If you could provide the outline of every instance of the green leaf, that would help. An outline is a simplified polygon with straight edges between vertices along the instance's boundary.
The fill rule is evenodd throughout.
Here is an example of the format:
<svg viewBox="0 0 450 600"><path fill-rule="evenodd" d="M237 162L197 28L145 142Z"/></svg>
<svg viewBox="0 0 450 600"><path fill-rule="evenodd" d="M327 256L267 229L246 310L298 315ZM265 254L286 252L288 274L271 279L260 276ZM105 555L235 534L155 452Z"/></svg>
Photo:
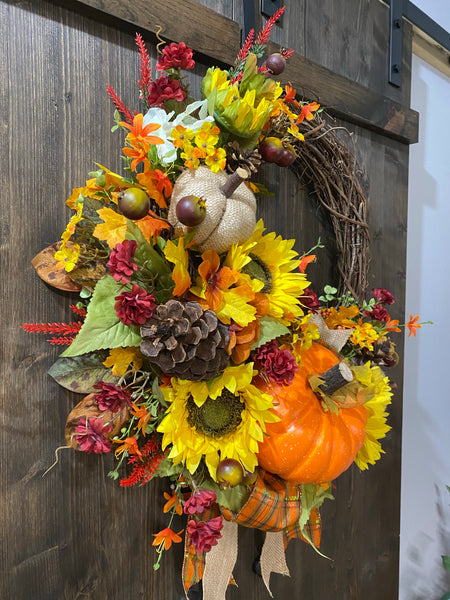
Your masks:
<svg viewBox="0 0 450 600"><path fill-rule="evenodd" d="M116 383L119 378L113 375L111 369L107 368L102 364L106 357L106 353L92 353L80 356L68 357L60 357L52 366L48 372L53 379L64 388L77 393L88 394L97 391L92 387L100 380L110 383Z"/></svg>
<svg viewBox="0 0 450 600"><path fill-rule="evenodd" d="M325 499L335 499L330 491L331 486L325 490L321 485L311 484L301 484L301 513L299 521L299 524L302 534L311 546L315 549L317 553L326 558L329 558L318 550L313 541L310 537L306 529L306 526L310 518L310 514L312 510L320 508Z"/></svg>
<svg viewBox="0 0 450 600"><path fill-rule="evenodd" d="M114 280L110 275L106 275L96 284L84 323L75 339L62 355L64 357L73 357L92 352L97 350L131 346L139 346L141 342L140 326L126 326L118 318L114 309L115 297L125 290L124 286Z"/></svg>
<svg viewBox="0 0 450 600"><path fill-rule="evenodd" d="M218 484L211 480L207 480L202 483L201 487L215 492L217 497L216 502L235 513L239 513L250 494L250 491L248 487L242 485L238 485L233 487L225 488L220 487Z"/></svg>
<svg viewBox="0 0 450 600"><path fill-rule="evenodd" d="M257 192L255 192L268 197L274 197L275 195L274 193L270 191L261 183L256 182L252 182L252 186L253 185L257 188Z"/></svg>
<svg viewBox="0 0 450 600"><path fill-rule="evenodd" d="M450 571L450 556L448 555L443 555L442 557L443 565L446 570Z"/></svg>
<svg viewBox="0 0 450 600"><path fill-rule="evenodd" d="M161 390L158 382L158 378L153 379L152 388L152 393L153 395L158 401L162 406L167 407L168 405Z"/></svg>
<svg viewBox="0 0 450 600"><path fill-rule="evenodd" d="M251 346L251 350L255 350L262 345L276 338L289 333L289 329L283 324L278 321L274 318L269 316L265 316L260 319L260 334L258 340Z"/></svg>
<svg viewBox="0 0 450 600"><path fill-rule="evenodd" d="M179 474L182 470L183 466L181 462L177 465L174 465L171 459L168 459L166 456L160 463L157 469L152 477L172 477Z"/></svg>

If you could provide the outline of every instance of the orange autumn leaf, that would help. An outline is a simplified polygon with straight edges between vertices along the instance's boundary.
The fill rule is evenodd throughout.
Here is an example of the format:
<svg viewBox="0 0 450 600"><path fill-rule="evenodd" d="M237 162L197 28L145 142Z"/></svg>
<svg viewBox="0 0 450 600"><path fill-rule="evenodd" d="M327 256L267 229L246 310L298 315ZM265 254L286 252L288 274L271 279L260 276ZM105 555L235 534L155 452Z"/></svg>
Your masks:
<svg viewBox="0 0 450 600"><path fill-rule="evenodd" d="M177 535L173 530L169 528L165 528L156 534L152 534L156 537L152 544L154 546L158 546L164 543L164 549L167 550L171 547L172 543L178 543L182 541L182 539L180 536L183 530L179 531Z"/></svg>
<svg viewBox="0 0 450 600"><path fill-rule="evenodd" d="M348 307L341 306L338 311L333 307L327 310L328 313L325 318L325 322L329 329L335 329L340 327L347 328L356 328L356 323L351 320L359 314L359 308L356 304L352 306Z"/></svg>
<svg viewBox="0 0 450 600"><path fill-rule="evenodd" d="M164 229L169 229L170 225L166 221L159 219L151 210L148 215L142 219L134 222L139 228L144 236L145 239L149 242L156 237L159 236Z"/></svg>
<svg viewBox="0 0 450 600"><path fill-rule="evenodd" d="M154 170L155 171L145 169L143 173L139 173L137 176L138 181L145 189L148 195L153 199L154 199L160 208L167 208L166 198L169 198L172 192L172 184L168 177L163 172L158 169ZM148 163L148 161L144 161L144 163Z"/></svg>

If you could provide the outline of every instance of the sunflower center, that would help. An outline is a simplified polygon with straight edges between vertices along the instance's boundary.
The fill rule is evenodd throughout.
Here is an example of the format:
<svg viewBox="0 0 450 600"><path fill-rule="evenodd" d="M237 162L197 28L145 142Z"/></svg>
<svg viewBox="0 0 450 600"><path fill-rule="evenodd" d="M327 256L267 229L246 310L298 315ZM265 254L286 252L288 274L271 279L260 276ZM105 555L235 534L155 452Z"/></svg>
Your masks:
<svg viewBox="0 0 450 600"><path fill-rule="evenodd" d="M208 398L201 407L197 406L191 395L186 404L188 412L187 422L192 427L210 437L220 437L235 430L243 420L241 414L244 408L244 404L239 397L224 389L221 395L215 399Z"/></svg>
<svg viewBox="0 0 450 600"><path fill-rule="evenodd" d="M264 262L261 258L254 254L250 253L251 260L248 264L243 267L242 271L247 274L254 279L257 279L263 282L264 286L260 291L265 294L269 293L272 289L272 276L269 268Z"/></svg>

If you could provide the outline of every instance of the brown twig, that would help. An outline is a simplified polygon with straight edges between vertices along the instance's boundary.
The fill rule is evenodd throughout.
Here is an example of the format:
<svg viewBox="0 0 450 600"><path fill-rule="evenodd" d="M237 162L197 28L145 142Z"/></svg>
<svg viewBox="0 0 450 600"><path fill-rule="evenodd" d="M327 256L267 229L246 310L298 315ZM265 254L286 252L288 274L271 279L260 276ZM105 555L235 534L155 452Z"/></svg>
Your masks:
<svg viewBox="0 0 450 600"><path fill-rule="evenodd" d="M364 298L368 283L369 247L369 230L367 222L367 199L363 190L361 171L354 156L336 135L335 129L345 129L330 126L324 119L318 124L305 121L300 126L306 141L297 144L297 159L293 166L299 178L312 186L319 202L329 212L335 236L338 253L337 268L340 278L340 294L349 290L356 299L360 300ZM320 135L314 135L320 131Z"/></svg>

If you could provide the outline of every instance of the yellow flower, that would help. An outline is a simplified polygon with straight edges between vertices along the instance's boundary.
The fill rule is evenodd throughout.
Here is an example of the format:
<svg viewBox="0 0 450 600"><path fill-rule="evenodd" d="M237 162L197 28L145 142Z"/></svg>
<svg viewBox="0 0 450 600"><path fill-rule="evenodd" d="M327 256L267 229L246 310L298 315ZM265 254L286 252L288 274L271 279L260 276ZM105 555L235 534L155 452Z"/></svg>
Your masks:
<svg viewBox="0 0 450 600"><path fill-rule="evenodd" d="M371 323L363 323L361 319L359 319L359 322L353 330L351 335L350 340L353 344L357 345L363 348L368 348L369 350L373 350L373 342L375 342L382 337L382 333L377 332Z"/></svg>
<svg viewBox="0 0 450 600"><path fill-rule="evenodd" d="M203 92L208 101L208 109L220 126L229 131L239 138L242 147L254 147L262 130L272 111L274 103L278 97L282 93L282 89L278 82L266 77L258 72L257 61L255 54L248 55L241 82L232 84L228 79L228 74L220 69L209 69L203 81Z"/></svg>
<svg viewBox="0 0 450 600"><path fill-rule="evenodd" d="M177 245L170 240L168 240L164 250L164 254L167 260L175 264L172 274L172 278L176 285L173 291L173 295L180 296L188 289L191 284L191 279L188 270L188 254L184 247L184 238L180 237Z"/></svg>
<svg viewBox="0 0 450 600"><path fill-rule="evenodd" d="M171 136L174 146L178 148L182 147L191 140L192 140L194 136L194 132L190 129L186 128L181 125L177 125L171 132Z"/></svg>
<svg viewBox="0 0 450 600"><path fill-rule="evenodd" d="M254 292L261 292L267 296L269 303L269 310L268 315L273 317L285 324L289 324L296 318L304 315L299 299L309 284L304 273L293 271L298 269L300 262L297 252L292 249L295 240L284 240L273 232L263 236L265 228L261 219L256 225L254 232L247 242L235 245L231 248L226 257L225 264L236 270L240 271L242 281L248 284Z"/></svg>
<svg viewBox="0 0 450 600"><path fill-rule="evenodd" d="M212 150L206 157L205 164L210 168L212 172L216 173L220 170L224 170L226 165L226 151L222 148L213 148Z"/></svg>
<svg viewBox="0 0 450 600"><path fill-rule="evenodd" d="M183 147L184 152L181 153L181 158L183 158L185 162L185 166L190 169L197 169L200 163L199 162L200 155L199 149L193 146L188 142Z"/></svg>
<svg viewBox="0 0 450 600"><path fill-rule="evenodd" d="M251 384L253 376L253 363L227 367L220 376L207 382L195 382L172 378L171 386L161 388L165 398L170 405L158 429L163 435L162 448L172 445L168 457L176 464L182 462L191 473L195 473L203 457L212 477L215 478L217 465L222 459L231 458L240 462L246 470L253 472L257 465L256 455L266 429L265 424L279 420L272 411L272 397L264 393Z"/></svg>
<svg viewBox="0 0 450 600"><path fill-rule="evenodd" d="M391 428L386 422L387 417L386 406L391 403L392 392L389 383L389 378L384 376L381 370L378 366L370 367L369 361L364 367L352 367L352 370L357 380L367 387L366 393L372 398L364 404L367 412L366 435L364 443L355 458L355 462L361 470L367 469L370 464L374 464L384 452L378 440L384 438L386 434Z"/></svg>
<svg viewBox="0 0 450 600"><path fill-rule="evenodd" d="M80 253L80 247L77 243L67 245L64 241L59 250L55 253L54 257L57 262L57 268L60 269L64 268L68 272L72 271L75 267L79 257Z"/></svg>
<svg viewBox="0 0 450 600"><path fill-rule="evenodd" d="M238 272L226 266L221 267L219 255L213 250L207 250L202 255L203 262L198 267L198 275L196 285L191 288L191 292L205 302L207 307L214 311L223 323L228 324L233 320L240 326L245 327L255 319L256 309L249 303L254 300L255 295L250 286L245 283L235 286L240 277Z"/></svg>

